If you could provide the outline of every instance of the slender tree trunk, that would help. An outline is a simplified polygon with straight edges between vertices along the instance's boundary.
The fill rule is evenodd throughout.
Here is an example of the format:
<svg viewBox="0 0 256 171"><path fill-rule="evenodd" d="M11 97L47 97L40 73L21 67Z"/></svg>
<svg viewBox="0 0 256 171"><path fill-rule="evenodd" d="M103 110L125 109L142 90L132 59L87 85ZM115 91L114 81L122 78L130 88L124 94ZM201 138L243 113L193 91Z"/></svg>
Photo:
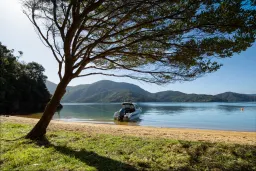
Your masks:
<svg viewBox="0 0 256 171"><path fill-rule="evenodd" d="M64 76L63 78L58 85L51 99L48 103L41 118L31 131L27 134L25 138L30 139L39 139L43 138L46 133L46 130L57 108L60 103L61 98L62 98L66 91L66 88L71 79L68 79L70 78Z"/></svg>

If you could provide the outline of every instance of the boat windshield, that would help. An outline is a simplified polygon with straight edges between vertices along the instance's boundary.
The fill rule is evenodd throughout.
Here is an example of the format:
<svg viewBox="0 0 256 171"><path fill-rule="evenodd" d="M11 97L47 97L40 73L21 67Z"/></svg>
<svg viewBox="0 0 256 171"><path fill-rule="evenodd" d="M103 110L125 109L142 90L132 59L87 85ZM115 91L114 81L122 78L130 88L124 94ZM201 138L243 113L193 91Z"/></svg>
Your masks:
<svg viewBox="0 0 256 171"><path fill-rule="evenodd" d="M134 105L126 104L121 106L123 107L121 108L130 108Z"/></svg>
<svg viewBox="0 0 256 171"><path fill-rule="evenodd" d="M134 112L135 110L135 106L132 104L123 104L122 107L123 110L124 108L126 112Z"/></svg>

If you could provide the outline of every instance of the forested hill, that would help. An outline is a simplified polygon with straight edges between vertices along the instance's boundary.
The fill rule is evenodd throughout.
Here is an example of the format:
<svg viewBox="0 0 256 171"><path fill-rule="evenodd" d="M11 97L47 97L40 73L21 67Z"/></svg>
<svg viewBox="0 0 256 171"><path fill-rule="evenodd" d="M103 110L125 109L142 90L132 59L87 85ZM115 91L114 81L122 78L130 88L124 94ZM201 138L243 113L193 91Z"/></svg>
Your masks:
<svg viewBox="0 0 256 171"><path fill-rule="evenodd" d="M50 94L47 89L45 83L47 76L43 75L44 69L40 64L33 62L25 64L18 61L18 57L14 55L13 50L10 50L0 42L0 103L0 114L28 113L35 112L42 112L50 98ZM22 54L22 52L19 53Z"/></svg>
<svg viewBox="0 0 256 171"><path fill-rule="evenodd" d="M188 94L177 91L166 91L155 93L151 93L143 89L136 85L128 83L121 82L115 82L107 80L103 80L91 84L87 84L74 86L70 86L67 88L67 92L63 98L61 102L79 102L83 103L90 102L121 102L125 101L142 102L243 102L256 101L256 95L238 94L239 93L228 92L216 95L194 94ZM49 81L46 81L46 84L50 92L53 93L57 85Z"/></svg>

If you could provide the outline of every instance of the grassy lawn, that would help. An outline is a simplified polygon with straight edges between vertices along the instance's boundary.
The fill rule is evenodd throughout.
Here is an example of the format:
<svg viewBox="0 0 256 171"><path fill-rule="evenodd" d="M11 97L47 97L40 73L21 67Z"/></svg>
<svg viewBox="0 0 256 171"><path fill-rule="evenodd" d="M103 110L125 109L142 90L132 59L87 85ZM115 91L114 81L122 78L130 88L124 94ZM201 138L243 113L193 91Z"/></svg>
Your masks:
<svg viewBox="0 0 256 171"><path fill-rule="evenodd" d="M164 139L142 138L127 136L120 136L89 134L85 132L51 131L47 133L46 140L42 141L32 141L21 138L13 141L8 141L25 135L31 128L31 126L23 124L5 123L1 123L0 170L3 171L7 170L10 171L17 170L22 171L55 170L59 171L78 170L108 170L112 171L125 170L150 170L154 171L161 170L234 170L256 170L256 147L247 145L237 145L216 143L194 142L171 140Z"/></svg>

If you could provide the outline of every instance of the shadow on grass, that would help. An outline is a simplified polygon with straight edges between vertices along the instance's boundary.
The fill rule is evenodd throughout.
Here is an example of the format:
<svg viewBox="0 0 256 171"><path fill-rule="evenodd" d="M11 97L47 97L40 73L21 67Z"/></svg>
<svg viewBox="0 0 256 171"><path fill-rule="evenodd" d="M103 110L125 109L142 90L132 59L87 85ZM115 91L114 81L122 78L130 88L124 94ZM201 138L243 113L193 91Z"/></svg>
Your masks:
<svg viewBox="0 0 256 171"><path fill-rule="evenodd" d="M95 167L97 170L102 171L108 170L115 171L113 170L132 171L137 171L137 169L130 165L119 161L113 160L113 159L98 155L97 153L84 150L78 151L76 151L72 149L65 146L57 146L53 144L50 143L47 138L43 138L43 139L33 141L38 145L40 146L51 147L52 147L57 151L68 156L73 157L80 160L80 161L85 163L90 166Z"/></svg>
<svg viewBox="0 0 256 171"><path fill-rule="evenodd" d="M84 150L79 151L75 151L67 147L63 146L59 146L51 145L51 147L53 147L59 152L68 156L73 157L73 156L81 161L86 163L87 165L95 167L96 169L100 171L109 170L123 170L136 171L137 169L132 166L128 164L105 157L101 156L96 153Z"/></svg>

